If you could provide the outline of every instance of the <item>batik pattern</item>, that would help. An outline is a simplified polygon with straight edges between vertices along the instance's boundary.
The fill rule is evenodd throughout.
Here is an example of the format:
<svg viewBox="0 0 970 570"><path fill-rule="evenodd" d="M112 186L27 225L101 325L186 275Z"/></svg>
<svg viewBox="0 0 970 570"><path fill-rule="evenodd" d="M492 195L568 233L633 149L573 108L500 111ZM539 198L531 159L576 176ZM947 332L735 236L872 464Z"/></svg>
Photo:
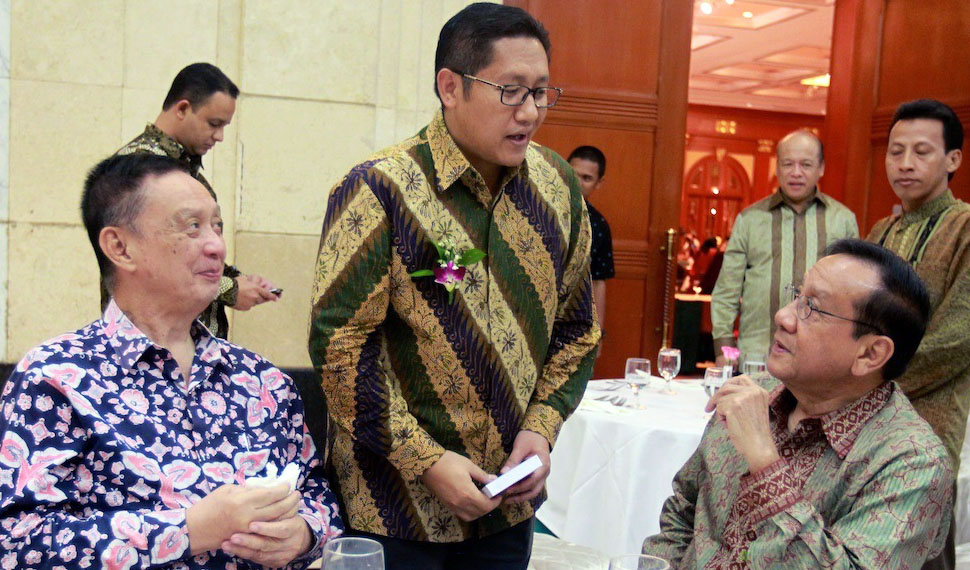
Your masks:
<svg viewBox="0 0 970 570"><path fill-rule="evenodd" d="M587 212L572 170L559 156L533 143L522 166L507 172L495 198L458 148L439 114L416 136L356 166L331 192L323 229L315 277L310 337L310 357L321 374L335 433L332 461L351 528L413 540L451 542L494 533L529 518L538 504L506 505L469 525L447 510L418 479L447 450L466 456L487 471L496 474L507 459L519 430L533 430L553 442L563 421L578 404L591 371L599 330L594 321L589 273L590 232ZM432 242L451 241L459 251L475 247L487 253L486 259L469 267L451 302L445 289L431 278L411 278L411 271L434 268L438 258Z"/></svg>

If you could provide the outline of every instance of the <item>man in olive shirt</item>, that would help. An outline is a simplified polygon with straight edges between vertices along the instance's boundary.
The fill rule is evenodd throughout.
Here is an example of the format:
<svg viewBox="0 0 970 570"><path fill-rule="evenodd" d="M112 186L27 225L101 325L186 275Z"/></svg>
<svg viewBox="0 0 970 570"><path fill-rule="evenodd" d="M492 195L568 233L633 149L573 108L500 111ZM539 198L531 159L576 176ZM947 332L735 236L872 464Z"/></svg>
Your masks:
<svg viewBox="0 0 970 570"><path fill-rule="evenodd" d="M791 283L798 284L807 270L818 260L826 247L839 239L859 237L855 215L845 206L818 190L817 183L824 171L823 143L812 133L801 129L787 135L777 144L777 173L780 190L745 209L737 216L712 298L712 331L718 363L724 364L721 347L737 345L741 352L741 362L749 359L762 360L767 352L775 329L772 317L782 305L785 287ZM736 343L733 335L734 323L740 311L739 337Z"/></svg>
<svg viewBox="0 0 970 570"><path fill-rule="evenodd" d="M218 67L207 63L195 63L184 68L176 76L155 122L147 125L144 132L116 152L121 155L142 152L168 156L186 164L192 176L202 183L215 200L216 195L211 186L202 174L202 156L218 142L222 141L225 127L231 122L239 89ZM229 305L237 310L248 310L256 305L279 298L272 283L257 275L244 275L233 266L226 264L219 290L219 295L200 317L213 334L221 338L228 338L228 322L224 308ZM102 308L108 303L107 292L102 283Z"/></svg>
<svg viewBox="0 0 970 570"><path fill-rule="evenodd" d="M902 212L876 222L867 239L885 246L911 263L930 292L931 312L927 330L908 370L899 380L900 385L919 413L932 426L947 448L954 473L958 472L970 405L970 241L970 205L954 197L947 184L962 162L963 126L951 107L934 100L917 100L902 104L897 110L891 124L885 160L887 175L893 190L902 203ZM954 529L951 525L945 554L923 568L951 568L955 567Z"/></svg>

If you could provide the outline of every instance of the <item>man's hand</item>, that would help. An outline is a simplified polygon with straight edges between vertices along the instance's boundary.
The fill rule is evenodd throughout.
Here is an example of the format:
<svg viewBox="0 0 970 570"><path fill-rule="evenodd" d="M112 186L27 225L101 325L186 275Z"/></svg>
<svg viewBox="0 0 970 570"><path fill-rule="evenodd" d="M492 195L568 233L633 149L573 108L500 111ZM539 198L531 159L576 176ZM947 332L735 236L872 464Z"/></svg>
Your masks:
<svg viewBox="0 0 970 570"><path fill-rule="evenodd" d="M465 457L447 450L436 463L427 469L421 477L422 481L442 503L462 520L467 522L477 519L498 507L501 502L501 498L490 499L475 485L475 481L485 484L495 479L495 475L489 474Z"/></svg>
<svg viewBox="0 0 970 570"><path fill-rule="evenodd" d="M505 465L501 468L501 473L505 473L532 455L538 455L543 465L528 477L511 487L503 493L504 500L513 503L520 503L530 500L538 495L544 487L545 481L550 471L550 449L548 441L538 433L526 430L521 430L514 441L512 451Z"/></svg>
<svg viewBox="0 0 970 570"><path fill-rule="evenodd" d="M250 532L234 534L222 544L222 550L231 555L252 561L266 567L281 567L307 552L313 544L313 536L305 520L296 514L290 517L270 522L252 522L249 527Z"/></svg>
<svg viewBox="0 0 970 570"><path fill-rule="evenodd" d="M300 493L290 493L286 484L262 488L253 488L227 484L216 489L186 511L186 524L188 531L191 553L195 555L218 548L235 533L247 532L254 521L273 521L295 516L300 503Z"/></svg>
<svg viewBox="0 0 970 570"><path fill-rule="evenodd" d="M750 473L754 474L772 464L780 458L771 435L768 412L769 394L747 376L741 375L728 380L714 395L706 405L706 412L715 411L719 418L725 422L730 439L737 450L745 459L749 466Z"/></svg>
<svg viewBox="0 0 970 570"><path fill-rule="evenodd" d="M258 275L241 275L236 278L238 286L236 302L233 306L234 310L246 311L257 305L261 304L268 301L276 301L280 297L270 291L276 287L268 280Z"/></svg>

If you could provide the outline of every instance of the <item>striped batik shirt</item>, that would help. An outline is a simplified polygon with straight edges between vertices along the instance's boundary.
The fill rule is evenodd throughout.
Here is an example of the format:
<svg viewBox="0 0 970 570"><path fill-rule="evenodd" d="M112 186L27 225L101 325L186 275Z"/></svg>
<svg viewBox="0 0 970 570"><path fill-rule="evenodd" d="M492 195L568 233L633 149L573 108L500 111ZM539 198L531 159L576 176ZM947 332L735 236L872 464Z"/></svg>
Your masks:
<svg viewBox="0 0 970 570"><path fill-rule="evenodd" d="M320 372L332 426L331 465L351 528L409 540L453 542L491 534L528 519L538 504L506 504L471 524L460 521L424 486L419 477L448 450L465 456L489 473L499 473L520 430L535 431L553 443L563 420L576 408L589 378L600 333L594 317L589 269L590 225L578 183L569 164L550 150L532 143L521 166L507 172L494 199L449 134L441 112L414 137L354 167L332 191L324 221L314 282L309 351L315 368ZM438 266L435 242L451 241L460 252L476 247L488 255L470 267L452 297L433 277L411 277L412 272Z"/></svg>
<svg viewBox="0 0 970 570"><path fill-rule="evenodd" d="M814 197L804 212L798 213L787 203L780 191L754 203L739 214L734 224L717 283L713 291L711 312L713 337L719 346L732 345L734 324L740 311L740 322L737 346L741 351L743 360L767 353L774 331L774 314L787 303L785 289L788 284L800 284L805 272L812 267L828 245L842 238L857 238L859 234L855 216L847 207L817 190Z"/></svg>

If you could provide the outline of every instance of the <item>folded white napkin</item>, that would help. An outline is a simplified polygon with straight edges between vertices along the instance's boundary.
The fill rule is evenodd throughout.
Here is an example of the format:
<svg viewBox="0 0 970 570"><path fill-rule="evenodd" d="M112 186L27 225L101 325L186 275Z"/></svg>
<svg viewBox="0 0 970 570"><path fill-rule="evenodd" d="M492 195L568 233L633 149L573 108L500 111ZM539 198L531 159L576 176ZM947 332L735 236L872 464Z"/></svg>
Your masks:
<svg viewBox="0 0 970 570"><path fill-rule="evenodd" d="M283 483L287 483L291 492L295 490L299 474L299 467L296 463L291 463L286 466L281 474L277 475L278 469L275 464L269 463L266 467L266 477L248 477L245 482L246 486L255 487L269 487Z"/></svg>

